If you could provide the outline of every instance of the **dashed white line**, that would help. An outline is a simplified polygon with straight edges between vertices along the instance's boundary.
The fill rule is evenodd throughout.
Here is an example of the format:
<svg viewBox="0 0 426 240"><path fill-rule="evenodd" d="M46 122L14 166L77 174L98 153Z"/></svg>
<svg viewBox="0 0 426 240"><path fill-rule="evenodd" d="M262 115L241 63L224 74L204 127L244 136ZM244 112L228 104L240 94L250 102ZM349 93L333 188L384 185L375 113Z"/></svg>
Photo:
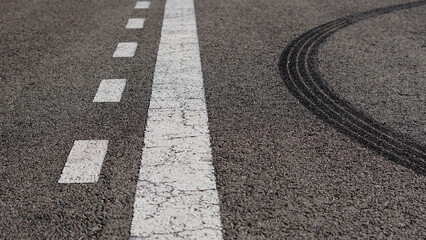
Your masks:
<svg viewBox="0 0 426 240"><path fill-rule="evenodd" d="M118 43L116 50L113 55L113 57L133 57L134 55L138 44L135 42L120 42L122 43Z"/></svg>
<svg viewBox="0 0 426 240"><path fill-rule="evenodd" d="M93 102L120 102L123 90L124 90L126 83L126 79L103 79L100 84L97 92L93 100Z"/></svg>
<svg viewBox="0 0 426 240"><path fill-rule="evenodd" d="M143 28L145 20L144 18L129 18L126 27L128 29L139 29Z"/></svg>
<svg viewBox="0 0 426 240"><path fill-rule="evenodd" d="M131 229L131 239L222 239L219 202L214 173L209 135L207 113L204 92L199 49L193 0L167 0L153 83L140 170L134 205L134 212Z"/></svg>
<svg viewBox="0 0 426 240"><path fill-rule="evenodd" d="M68 158L58 182L61 183L93 183L98 181L101 169L107 150L108 140L76 140L69 154Z"/></svg>
<svg viewBox="0 0 426 240"><path fill-rule="evenodd" d="M150 6L150 1L137 1L135 7L135 9L148 9Z"/></svg>

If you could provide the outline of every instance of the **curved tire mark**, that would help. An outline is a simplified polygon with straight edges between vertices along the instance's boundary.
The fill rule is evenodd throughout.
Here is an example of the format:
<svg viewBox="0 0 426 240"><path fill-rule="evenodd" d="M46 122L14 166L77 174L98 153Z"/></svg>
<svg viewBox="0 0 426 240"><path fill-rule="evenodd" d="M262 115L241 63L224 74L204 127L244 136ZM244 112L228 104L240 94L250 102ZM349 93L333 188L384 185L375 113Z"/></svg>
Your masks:
<svg viewBox="0 0 426 240"><path fill-rule="evenodd" d="M426 175L426 147L422 145L394 130L386 127L353 106L348 102L338 96L338 94L328 87L326 83L321 77L316 64L317 55L319 46L330 36L337 31L360 21L395 11L417 7L426 5L426 0L416 2L396 5L383 8L376 9L342 18L336 20L317 27L301 35L289 44L281 55L279 63L279 71L288 89L302 104L316 115L343 133L391 160L408 168L422 175Z"/></svg>

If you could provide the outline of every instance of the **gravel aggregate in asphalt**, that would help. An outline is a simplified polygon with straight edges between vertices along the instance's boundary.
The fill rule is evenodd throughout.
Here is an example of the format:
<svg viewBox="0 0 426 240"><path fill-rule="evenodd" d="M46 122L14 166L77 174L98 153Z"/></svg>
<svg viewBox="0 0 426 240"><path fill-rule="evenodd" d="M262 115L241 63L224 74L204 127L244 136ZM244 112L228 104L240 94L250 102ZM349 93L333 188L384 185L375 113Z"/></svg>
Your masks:
<svg viewBox="0 0 426 240"><path fill-rule="evenodd" d="M0 239L127 239L129 234L152 81L159 41L165 0L152 1L149 9L134 10L135 1L103 0L52 1L5 0L0 3L0 47L1 58L0 79L0 206ZM198 0L195 5L213 156L219 194L224 239L367 239L424 239L426 235L426 178L381 156L339 132L306 109L288 90L278 72L278 60L285 47L299 35L321 24L356 13L410 1L392 0L317 0L260 1L250 0ZM426 6L416 8L390 13L355 24L336 33L319 49L319 68L325 79L342 97L377 120L425 145L425 20ZM74 141L79 139L110 139L108 150L98 184L61 185L57 182ZM101 79L127 78L127 83L120 103L92 103ZM118 59L112 57L118 42L139 42L134 58ZM143 29L124 29L129 18L146 18Z"/></svg>

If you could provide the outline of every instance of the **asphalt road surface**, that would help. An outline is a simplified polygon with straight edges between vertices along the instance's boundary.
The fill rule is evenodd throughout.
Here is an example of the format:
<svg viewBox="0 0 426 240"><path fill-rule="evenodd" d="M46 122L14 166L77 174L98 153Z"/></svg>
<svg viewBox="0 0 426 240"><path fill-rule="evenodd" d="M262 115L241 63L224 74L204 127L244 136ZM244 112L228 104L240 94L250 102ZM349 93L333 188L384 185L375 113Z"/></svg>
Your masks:
<svg viewBox="0 0 426 240"><path fill-rule="evenodd" d="M0 0L0 239L189 239L426 239L426 1L378 0L214 0L182 0L183 7L178 0L153 0L135 7L137 0ZM180 123L199 131L195 137L208 138L201 147L191 132L182 131L169 141L180 141L168 150L161 145L161 130L173 135ZM82 152L95 157L78 158L77 140L101 140ZM103 95L100 87L102 79L126 79L121 94L118 82L105 88ZM89 172L86 182L71 181L67 170L83 174ZM132 29L126 27L129 18L144 18L143 27ZM143 213L151 202L157 206L153 216L143 218ZM135 52L130 48L117 48L117 43L138 43ZM83 160L82 167L72 168L74 149L77 160ZM174 120L159 128L151 127L167 118ZM131 53L129 57L113 57L118 50ZM113 98L116 89L120 97L102 103L102 96ZM190 177L182 173L180 166L191 168ZM187 159L203 162L202 167L191 162L178 163ZM170 186L173 190L168 198L162 189ZM148 155L149 149L161 149L154 155ZM83 165L94 158L98 164ZM161 167L165 164L173 170L166 172ZM164 154L166 163L156 163ZM192 31L194 15L197 32ZM189 191L174 189L183 186Z"/></svg>

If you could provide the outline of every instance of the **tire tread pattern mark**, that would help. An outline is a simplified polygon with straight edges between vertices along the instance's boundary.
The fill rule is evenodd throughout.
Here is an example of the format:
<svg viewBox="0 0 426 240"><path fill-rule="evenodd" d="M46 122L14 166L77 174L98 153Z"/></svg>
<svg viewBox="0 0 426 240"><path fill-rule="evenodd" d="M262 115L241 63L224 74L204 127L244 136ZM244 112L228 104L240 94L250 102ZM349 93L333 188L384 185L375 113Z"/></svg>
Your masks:
<svg viewBox="0 0 426 240"><path fill-rule="evenodd" d="M327 86L326 82L322 78L317 65L318 47L327 40L326 39L337 31L360 21L395 11L407 9L426 5L426 0L390 6L376 9L344 17L317 27L301 35L290 43L283 52L279 61L279 68L280 74L290 92L307 108L316 115L343 133L394 162L402 165L421 175L426 175L426 147L390 128L384 126L352 105Z"/></svg>

